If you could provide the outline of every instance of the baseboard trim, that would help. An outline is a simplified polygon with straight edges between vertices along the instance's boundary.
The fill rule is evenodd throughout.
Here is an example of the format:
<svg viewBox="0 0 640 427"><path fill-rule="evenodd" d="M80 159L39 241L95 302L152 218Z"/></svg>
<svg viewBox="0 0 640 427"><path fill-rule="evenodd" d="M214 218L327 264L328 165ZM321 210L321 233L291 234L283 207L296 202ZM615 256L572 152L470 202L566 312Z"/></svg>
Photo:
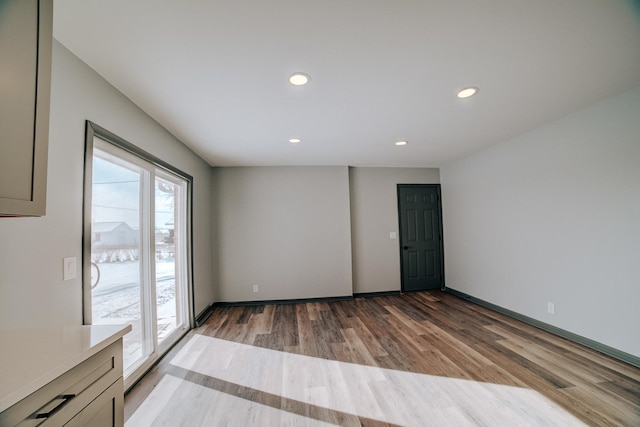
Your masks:
<svg viewBox="0 0 640 427"><path fill-rule="evenodd" d="M326 297L314 298L290 299L270 300L248 301L224 302L217 302L212 305L215 307L226 307L245 306L268 305L298 304L307 303L311 303L331 301L345 301L354 299L353 295L347 296Z"/></svg>
<svg viewBox="0 0 640 427"><path fill-rule="evenodd" d="M396 296L401 295L401 291L397 290L398 291L383 291L375 292L355 293L353 294L353 298L365 298L383 296Z"/></svg>
<svg viewBox="0 0 640 427"><path fill-rule="evenodd" d="M213 312L214 304L210 304L199 314L197 315L195 319L195 324L197 328L206 322Z"/></svg>
<svg viewBox="0 0 640 427"><path fill-rule="evenodd" d="M640 368L640 358L630 354L598 342L571 332L532 318L502 307L448 287L444 290L451 294L479 305L521 321L556 335L567 339L629 364Z"/></svg>

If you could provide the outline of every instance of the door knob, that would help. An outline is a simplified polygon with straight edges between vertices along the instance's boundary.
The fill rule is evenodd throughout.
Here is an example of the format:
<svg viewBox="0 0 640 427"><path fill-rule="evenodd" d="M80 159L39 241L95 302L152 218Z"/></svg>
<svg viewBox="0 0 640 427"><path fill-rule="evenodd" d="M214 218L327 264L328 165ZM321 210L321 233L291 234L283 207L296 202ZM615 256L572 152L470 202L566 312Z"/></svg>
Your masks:
<svg viewBox="0 0 640 427"><path fill-rule="evenodd" d="M409 247L407 246L403 246L404 251L405 250L409 249Z"/></svg>

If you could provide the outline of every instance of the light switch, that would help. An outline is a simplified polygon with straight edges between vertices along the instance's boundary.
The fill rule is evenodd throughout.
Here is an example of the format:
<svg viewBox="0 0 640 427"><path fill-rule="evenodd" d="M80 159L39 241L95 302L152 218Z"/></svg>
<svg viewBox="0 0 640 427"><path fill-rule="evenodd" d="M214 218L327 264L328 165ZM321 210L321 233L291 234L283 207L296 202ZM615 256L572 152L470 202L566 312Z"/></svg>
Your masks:
<svg viewBox="0 0 640 427"><path fill-rule="evenodd" d="M77 257L68 257L63 259L63 280L65 281L75 279L77 276Z"/></svg>
<svg viewBox="0 0 640 427"><path fill-rule="evenodd" d="M397 233L395 232L390 232L389 234L389 238L392 240L396 239L397 237Z"/></svg>

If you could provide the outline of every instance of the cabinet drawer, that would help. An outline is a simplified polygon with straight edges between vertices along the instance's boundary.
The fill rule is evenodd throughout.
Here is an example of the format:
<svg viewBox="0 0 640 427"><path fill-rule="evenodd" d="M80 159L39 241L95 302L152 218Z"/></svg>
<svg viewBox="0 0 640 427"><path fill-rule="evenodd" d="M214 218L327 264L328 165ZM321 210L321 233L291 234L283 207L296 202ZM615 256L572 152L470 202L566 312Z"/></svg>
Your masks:
<svg viewBox="0 0 640 427"><path fill-rule="evenodd" d="M120 427L124 426L124 389L122 377L120 378L106 390L101 394L65 425L65 427L83 427L87 426L96 427Z"/></svg>
<svg viewBox="0 0 640 427"><path fill-rule="evenodd" d="M22 400L0 414L0 426L18 426L22 427L63 425L105 390L122 376L122 342L119 340L109 346Z"/></svg>

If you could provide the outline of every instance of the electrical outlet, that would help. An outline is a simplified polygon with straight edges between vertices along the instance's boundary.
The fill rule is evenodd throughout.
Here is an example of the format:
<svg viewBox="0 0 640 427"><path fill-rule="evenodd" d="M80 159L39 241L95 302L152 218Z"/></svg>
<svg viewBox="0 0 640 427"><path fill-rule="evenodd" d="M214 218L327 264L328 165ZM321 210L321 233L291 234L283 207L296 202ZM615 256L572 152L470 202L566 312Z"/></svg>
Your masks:
<svg viewBox="0 0 640 427"><path fill-rule="evenodd" d="M551 302L548 302L547 305L547 310L549 314L555 314L555 304Z"/></svg>
<svg viewBox="0 0 640 427"><path fill-rule="evenodd" d="M253 285L253 291L254 293L258 293L259 291L259 286L257 285Z"/></svg>

